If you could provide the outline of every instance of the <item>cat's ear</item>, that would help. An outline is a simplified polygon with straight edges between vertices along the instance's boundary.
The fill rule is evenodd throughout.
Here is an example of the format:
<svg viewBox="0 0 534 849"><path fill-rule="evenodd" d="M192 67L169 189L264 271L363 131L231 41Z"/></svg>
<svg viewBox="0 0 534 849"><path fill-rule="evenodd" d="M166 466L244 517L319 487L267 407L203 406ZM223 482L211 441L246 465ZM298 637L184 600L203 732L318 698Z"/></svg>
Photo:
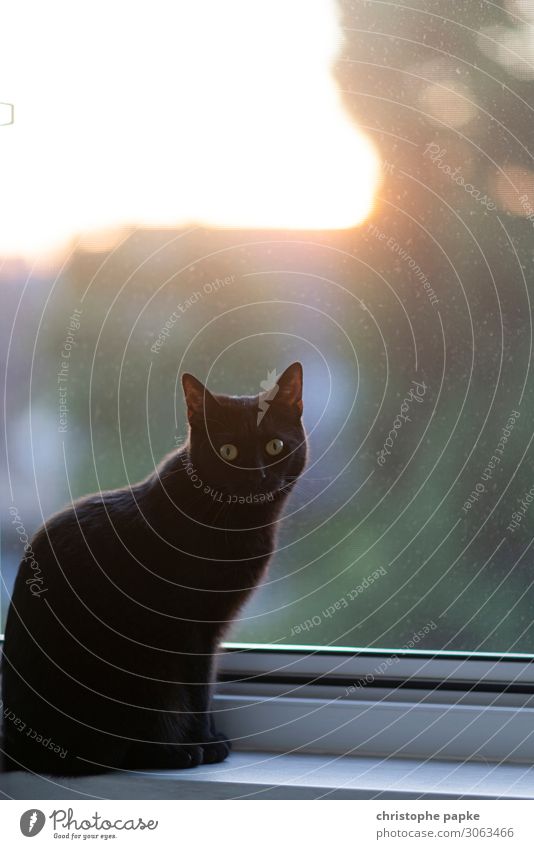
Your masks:
<svg viewBox="0 0 534 849"><path fill-rule="evenodd" d="M185 372L182 376L182 383L187 409L188 420L190 424L204 422L208 414L208 410L217 405L217 401L205 386L197 379L192 375Z"/></svg>
<svg viewBox="0 0 534 849"><path fill-rule="evenodd" d="M278 390L273 400L276 405L280 407L282 405L292 413L300 417L303 411L302 391L303 389L303 370L300 362L295 362L288 367L277 379Z"/></svg>

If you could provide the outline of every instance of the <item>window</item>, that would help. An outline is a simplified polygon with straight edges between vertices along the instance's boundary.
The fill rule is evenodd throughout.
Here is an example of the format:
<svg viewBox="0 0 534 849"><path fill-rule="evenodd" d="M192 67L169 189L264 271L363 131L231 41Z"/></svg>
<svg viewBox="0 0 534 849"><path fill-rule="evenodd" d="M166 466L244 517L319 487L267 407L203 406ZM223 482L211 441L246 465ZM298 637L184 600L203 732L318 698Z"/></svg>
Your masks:
<svg viewBox="0 0 534 849"><path fill-rule="evenodd" d="M108 184L90 183L99 176L82 155L46 160L62 140L47 117L63 113L70 92L60 87L30 120L43 122L43 157L32 164L34 181L25 182L23 209L15 181L2 202L12 226L3 233L1 278L6 376L6 472L8 507L2 518L2 617L26 538L47 515L75 496L139 479L186 434L179 371L190 370L215 391L255 393L268 372L300 358L305 374L305 420L310 442L309 467L288 505L270 575L243 612L229 639L237 646L365 648L383 651L531 656L533 652L532 525L534 510L531 292L534 233L534 163L531 150L534 70L528 51L534 20L528 7L412 1L340 3L321 59L331 61L340 108L351 119L360 171L347 158L342 133L336 145L313 147L328 100L315 76L313 52L302 57L306 74L292 80L281 121L288 121L290 101L310 120L300 142L306 169L294 184L278 185L268 208L282 210L279 227L272 218L255 217L268 190L266 149L282 162L286 142L296 163L292 134L259 121L273 85L282 99L280 79L256 76L247 121L235 106L248 65L236 66L231 92L217 87L219 110L207 122L203 108L210 80L192 95L187 66L175 67L178 106L170 112L164 86L145 102L162 136L154 138L142 103L150 80L138 66L136 94L127 96L117 73L106 81L114 39L99 32L104 69L95 81L85 76L80 58L75 135L85 156L93 141ZM33 93L20 82L13 124L0 127L20 178L23 146L34 139L23 110L39 101L44 76ZM317 197L346 203L346 189L369 200L353 212L358 226L305 214ZM286 21L288 38L279 49L300 58L298 33L322 31L307 28L308 3L299 18ZM204 222L192 200L210 191L217 173L226 177ZM188 190L194 224L171 224L173 201ZM184 131L190 142L174 160L163 130ZM259 200L248 225L231 189L235 183L245 204L253 188ZM197 182L180 191L196 144L207 167L191 161ZM112 85L101 114L90 87ZM79 233L65 232L70 199ZM231 153L235 145L249 154L244 168ZM252 36L241 61L250 63L256 46ZM183 18L180 34L203 24ZM236 219L219 220L226 202ZM65 208L53 200L57 179ZM144 22L132 9L138 37ZM375 150L381 171L372 182ZM109 120L120 134L103 132ZM59 250L59 237L73 239Z"/></svg>

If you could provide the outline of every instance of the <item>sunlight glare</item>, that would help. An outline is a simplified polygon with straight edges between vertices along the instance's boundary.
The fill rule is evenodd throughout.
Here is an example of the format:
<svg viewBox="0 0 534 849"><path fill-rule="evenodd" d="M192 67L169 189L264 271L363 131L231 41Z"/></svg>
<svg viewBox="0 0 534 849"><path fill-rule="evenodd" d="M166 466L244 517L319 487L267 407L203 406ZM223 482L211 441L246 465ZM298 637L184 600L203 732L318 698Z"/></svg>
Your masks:
<svg viewBox="0 0 534 849"><path fill-rule="evenodd" d="M343 39L335 0L187 0L129 3L98 0L85 4L64 0L20 0L5 7L0 38L0 100L15 103L15 124L0 128L0 251L3 255L48 253L79 233L133 226L179 227L192 223L209 226L251 228L338 229L359 225L370 212L379 178L379 161L373 145L348 117L336 88L332 69Z"/></svg>

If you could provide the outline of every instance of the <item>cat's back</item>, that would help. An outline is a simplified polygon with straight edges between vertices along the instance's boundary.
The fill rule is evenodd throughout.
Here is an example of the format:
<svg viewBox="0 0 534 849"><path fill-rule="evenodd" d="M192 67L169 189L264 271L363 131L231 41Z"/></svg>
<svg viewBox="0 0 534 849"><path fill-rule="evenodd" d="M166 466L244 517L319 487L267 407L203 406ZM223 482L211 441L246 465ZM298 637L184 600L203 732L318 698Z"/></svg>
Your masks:
<svg viewBox="0 0 534 849"><path fill-rule="evenodd" d="M74 551L79 555L92 546L99 546L107 540L111 541L139 525L139 511L136 505L139 495L132 489L125 488L91 494L78 499L52 515L37 529L32 539L32 548L35 553L46 553L51 549L61 550L66 559Z"/></svg>
<svg viewBox="0 0 534 849"><path fill-rule="evenodd" d="M50 628L50 618L80 616L83 612L83 600L94 607L111 599L115 573L124 568L124 561L137 546L136 533L140 522L136 519L135 496L130 490L112 490L83 497L51 516L37 529L20 563L12 595L12 602L19 615L8 617L7 634L16 619L30 619L34 623Z"/></svg>

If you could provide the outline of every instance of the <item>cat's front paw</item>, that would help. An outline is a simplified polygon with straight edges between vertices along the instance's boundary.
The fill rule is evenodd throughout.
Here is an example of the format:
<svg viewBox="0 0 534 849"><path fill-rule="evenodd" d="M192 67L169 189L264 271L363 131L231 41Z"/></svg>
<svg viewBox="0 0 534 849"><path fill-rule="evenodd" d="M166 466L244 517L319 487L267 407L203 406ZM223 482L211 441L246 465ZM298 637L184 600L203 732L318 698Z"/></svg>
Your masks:
<svg viewBox="0 0 534 849"><path fill-rule="evenodd" d="M180 748L178 756L178 763L175 767L180 769L187 768L192 768L200 765L204 762L203 747L200 745L187 745Z"/></svg>
<svg viewBox="0 0 534 849"><path fill-rule="evenodd" d="M208 764L219 763L225 760L229 755L231 748L231 742L221 733L216 732L207 742L202 744L203 756L203 763Z"/></svg>

